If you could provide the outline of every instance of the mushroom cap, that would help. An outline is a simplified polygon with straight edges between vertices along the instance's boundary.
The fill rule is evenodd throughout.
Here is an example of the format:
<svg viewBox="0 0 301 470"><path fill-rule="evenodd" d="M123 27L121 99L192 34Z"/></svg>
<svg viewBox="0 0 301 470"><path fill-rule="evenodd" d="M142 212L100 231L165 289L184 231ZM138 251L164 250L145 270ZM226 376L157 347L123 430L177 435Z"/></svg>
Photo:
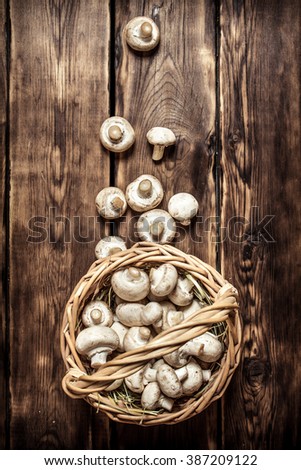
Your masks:
<svg viewBox="0 0 301 470"><path fill-rule="evenodd" d="M168 203L168 211L172 217L184 225L189 225L192 218L196 216L197 212L198 212L199 206L198 202L194 196L189 193L182 192L176 194L171 197Z"/></svg>
<svg viewBox="0 0 301 470"><path fill-rule="evenodd" d="M224 351L224 345L219 340L216 336L208 332L206 332L195 339L204 345L201 352L198 356L202 361L210 363L219 360L222 355Z"/></svg>
<svg viewBox="0 0 301 470"><path fill-rule="evenodd" d="M158 206L161 202L163 198L164 193L163 188L159 180L155 177L151 175L145 174L146 175L141 175L128 185L126 189L126 199L129 206L135 211L140 212L147 211L153 209ZM144 195L139 191L139 187L140 183L148 180L151 184L151 189L149 193Z"/></svg>
<svg viewBox="0 0 301 470"><path fill-rule="evenodd" d="M111 326L113 322L113 314L110 308L106 302L98 300L95 300L88 303L85 307L82 314L82 321L85 327L91 327L92 325L96 325Z"/></svg>
<svg viewBox="0 0 301 470"><path fill-rule="evenodd" d="M174 238L176 234L176 224L174 220L167 211L159 209L154 209L141 214L138 220L136 226L140 240L155 242L162 244L171 242ZM162 224L162 232L159 238L151 233L151 231L153 226Z"/></svg>
<svg viewBox="0 0 301 470"><path fill-rule="evenodd" d="M176 141L176 137L173 131L167 128L161 127L154 127L148 131L146 135L148 142L153 145L158 145L166 147L175 144Z"/></svg>
<svg viewBox="0 0 301 470"><path fill-rule="evenodd" d="M144 377L144 373L146 366L145 366L133 374L130 375L125 378L125 383L126 385L132 392L141 394L143 392L144 388L144 380L143 382Z"/></svg>
<svg viewBox="0 0 301 470"><path fill-rule="evenodd" d="M159 386L157 382L150 382L150 383L146 385L141 396L141 404L144 409L150 410L154 410L158 406L158 402L161 395L161 391Z"/></svg>
<svg viewBox="0 0 301 470"><path fill-rule="evenodd" d="M175 288L177 284L178 278L178 273L176 268L172 264L168 263L164 263L157 268L151 268L149 275L150 283L150 292L156 296L163 297L170 294Z"/></svg>
<svg viewBox="0 0 301 470"><path fill-rule="evenodd" d="M141 319L144 309L144 305L141 303L128 302L130 303L123 303L117 306L116 310L116 314L119 320L123 325L131 327L134 326L141 326L144 324Z"/></svg>
<svg viewBox="0 0 301 470"><path fill-rule="evenodd" d="M151 337L151 333L150 329L144 326L142 327L130 327L124 338L124 347L125 351L129 351L143 346L148 343Z"/></svg>
<svg viewBox="0 0 301 470"><path fill-rule="evenodd" d="M200 388L203 382L203 375L201 367L193 360L191 360L186 366L187 371L188 375L186 379L182 381L183 393L188 396L192 395L197 392Z"/></svg>
<svg viewBox="0 0 301 470"><path fill-rule="evenodd" d="M160 33L158 28L154 21L151 18L143 16L138 16L129 21L124 30L127 43L133 49L139 51L147 51L151 50L156 47L159 42L160 38ZM147 34L143 34L143 26L149 25L148 30L144 32ZM144 29L146 30L146 26Z"/></svg>
<svg viewBox="0 0 301 470"><path fill-rule="evenodd" d="M169 310L169 311L163 313L162 329L163 331L168 329L174 326L179 324L184 320L184 316L182 311L173 310Z"/></svg>
<svg viewBox="0 0 301 470"><path fill-rule="evenodd" d="M129 328L118 321L114 321L111 327L117 334L119 339L119 345L117 349L120 352L124 352L124 343L123 345L125 334L128 332Z"/></svg>
<svg viewBox="0 0 301 470"><path fill-rule="evenodd" d="M153 301L146 304L144 308L142 313L142 317L143 325L150 325L158 321L162 318L163 313L163 309L159 302L157 302Z"/></svg>
<svg viewBox="0 0 301 470"><path fill-rule="evenodd" d="M127 249L126 245L124 241L121 237L117 236L109 236L101 239L97 244L95 248L95 254L97 259L102 259L112 255L118 252L119 251L124 251Z"/></svg>
<svg viewBox="0 0 301 470"><path fill-rule="evenodd" d="M124 194L122 190L116 187L106 187L99 192L96 197L95 202L98 213L105 219L115 219L121 217L125 212L127 207L127 203Z"/></svg>
<svg viewBox="0 0 301 470"><path fill-rule="evenodd" d="M179 277L175 288L168 296L169 300L178 306L184 306L188 305L192 302L194 294L193 294L192 290L194 286L194 284L188 278L184 277Z"/></svg>
<svg viewBox="0 0 301 470"><path fill-rule="evenodd" d="M130 267L114 272L111 279L111 284L114 291L117 296L124 300L129 302L133 302L138 301L144 299L148 295L150 288L150 283L148 275L145 271L137 268Z"/></svg>
<svg viewBox="0 0 301 470"><path fill-rule="evenodd" d="M182 311L185 319L187 318L197 311L204 307L205 303L204 305L201 301L194 299L193 299L191 303L189 305L180 308Z"/></svg>
<svg viewBox="0 0 301 470"><path fill-rule="evenodd" d="M100 139L103 146L109 150L113 152L118 153L124 152L130 148L134 144L135 138L135 134L134 130L131 125L127 120L122 117L118 116L114 116L105 120L102 124L100 130ZM121 138L115 140L110 137L110 130L114 125L114 130L119 128L120 130Z"/></svg>
<svg viewBox="0 0 301 470"><path fill-rule="evenodd" d="M176 398L181 397L183 393L182 385L180 381L173 368L168 365L169 364L165 364L158 367L157 372L157 381L162 392L164 394L168 397L172 398Z"/></svg>
<svg viewBox="0 0 301 470"><path fill-rule="evenodd" d="M117 348L119 344L118 334L110 328L106 326L99 325L95 325L88 328L83 329L78 335L75 343L77 351L81 354L91 357L93 353L100 352L106 350L111 352Z"/></svg>

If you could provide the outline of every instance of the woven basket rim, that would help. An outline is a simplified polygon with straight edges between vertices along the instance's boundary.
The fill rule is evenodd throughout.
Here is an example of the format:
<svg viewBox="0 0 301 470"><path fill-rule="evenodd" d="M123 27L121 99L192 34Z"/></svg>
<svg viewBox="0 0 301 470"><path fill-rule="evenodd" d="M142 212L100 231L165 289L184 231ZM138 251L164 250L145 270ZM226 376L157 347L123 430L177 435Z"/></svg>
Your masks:
<svg viewBox="0 0 301 470"><path fill-rule="evenodd" d="M102 411L111 419L118 422L137 424L144 426L163 424L175 424L198 414L223 395L240 361L242 336L242 324L239 310L237 290L214 268L193 255L185 253L179 249L168 244L162 245L149 242L138 242L130 248L103 259L95 260L73 290L66 305L62 321L60 339L61 353L67 370L62 381L63 390L70 397L84 399L98 411ZM76 330L79 316L87 300L95 297L114 271L130 266L142 267L146 265L162 264L166 262L171 263L178 269L189 273L204 285L214 301L212 305L201 308L181 323L157 335L146 346L124 353L120 353L91 375L75 348ZM197 398L189 397L173 411L160 413L155 415L138 412L115 403L103 390L115 380L125 377L135 372L152 359L156 359L176 349L189 340L207 331L217 322L224 322L227 326L227 347L219 369L214 374L206 391ZM223 293L216 298L218 292Z"/></svg>

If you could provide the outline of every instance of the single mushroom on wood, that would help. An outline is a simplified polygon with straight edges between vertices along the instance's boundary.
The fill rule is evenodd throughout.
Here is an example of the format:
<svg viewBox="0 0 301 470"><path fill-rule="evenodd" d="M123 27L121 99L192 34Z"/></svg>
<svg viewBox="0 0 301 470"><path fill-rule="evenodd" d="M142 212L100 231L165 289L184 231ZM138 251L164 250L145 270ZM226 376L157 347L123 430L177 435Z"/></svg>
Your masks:
<svg viewBox="0 0 301 470"><path fill-rule="evenodd" d="M185 192L181 192L176 194L171 197L168 203L168 211L173 218L178 221L183 225L186 226L190 224L192 218L196 216L197 212L198 212L199 206L198 202L195 197L190 194Z"/></svg>
<svg viewBox="0 0 301 470"><path fill-rule="evenodd" d="M111 326L113 322L113 313L109 306L105 301L95 300L88 303L85 307L82 314L82 321L85 327L91 327L92 325L96 325Z"/></svg>
<svg viewBox="0 0 301 470"><path fill-rule="evenodd" d="M101 239L97 244L95 248L95 254L97 259L102 259L115 254L121 251L125 251L127 249L126 245L124 241L121 237L117 236L109 236Z"/></svg>
<svg viewBox="0 0 301 470"><path fill-rule="evenodd" d="M126 199L129 206L134 210L138 212L142 212L147 211L153 209L158 206L161 202L163 198L164 192L161 184L159 180L155 177L151 175L145 174L146 175L141 175L128 185L126 189Z"/></svg>
<svg viewBox="0 0 301 470"><path fill-rule="evenodd" d="M122 190L116 187L106 187L99 192L96 197L95 202L98 213L105 219L116 219L122 216L125 212L127 207L127 203L124 194Z"/></svg>
<svg viewBox="0 0 301 470"><path fill-rule="evenodd" d="M168 212L160 209L153 209L142 214L139 218L136 225L138 235L141 240L155 242L162 244L171 242L174 238L176 234L176 225L174 220Z"/></svg>
<svg viewBox="0 0 301 470"><path fill-rule="evenodd" d="M118 116L114 116L105 120L102 125L100 129L100 139L103 146L112 152L119 153L124 152L130 148L134 144L135 138L135 134L134 130L131 125L127 120L122 117Z"/></svg>
<svg viewBox="0 0 301 470"><path fill-rule="evenodd" d="M117 349L119 342L118 335L110 327L99 325L94 325L81 331L77 336L75 344L77 351L81 354L86 356L90 359L92 368L97 368L106 362L107 356Z"/></svg>
<svg viewBox="0 0 301 470"><path fill-rule="evenodd" d="M149 143L154 146L152 157L153 161L157 161L162 160L165 148L175 144L176 140L176 136L170 129L162 127L154 127L148 131L146 136Z"/></svg>
<svg viewBox="0 0 301 470"><path fill-rule="evenodd" d="M112 288L115 293L120 298L129 302L134 302L139 301L143 299L148 295L150 288L150 283L148 275L145 271L134 267L131 267L120 270L114 272L112 276L111 281Z"/></svg>
<svg viewBox="0 0 301 470"><path fill-rule="evenodd" d="M129 21L124 30L127 43L133 49L137 51L148 51L154 49L158 44L160 39L160 35L158 27L152 19L148 17L142 16L137 17Z"/></svg>

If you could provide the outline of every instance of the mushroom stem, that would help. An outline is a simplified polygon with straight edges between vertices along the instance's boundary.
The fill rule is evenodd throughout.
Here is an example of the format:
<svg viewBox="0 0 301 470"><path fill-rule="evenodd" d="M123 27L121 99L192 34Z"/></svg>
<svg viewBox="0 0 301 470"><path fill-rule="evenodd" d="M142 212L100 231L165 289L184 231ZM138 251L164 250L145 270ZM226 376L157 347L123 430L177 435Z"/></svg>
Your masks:
<svg viewBox="0 0 301 470"><path fill-rule="evenodd" d="M116 196L111 200L111 205L115 211L120 211L123 207L124 202L120 197Z"/></svg>
<svg viewBox="0 0 301 470"><path fill-rule="evenodd" d="M107 350L108 351L103 351L95 353L91 358L91 367L96 368L106 363L109 351Z"/></svg>
<svg viewBox="0 0 301 470"><path fill-rule="evenodd" d="M128 270L128 274L129 274L131 278L137 279L140 278L140 271L137 269L133 267L130 267Z"/></svg>
<svg viewBox="0 0 301 470"><path fill-rule="evenodd" d="M162 394L159 399L158 401L158 405L162 407L162 408L168 410L166 411L171 411L173 407L174 404L174 400L170 398L166 397Z"/></svg>
<svg viewBox="0 0 301 470"><path fill-rule="evenodd" d="M123 134L121 128L117 125L113 125L109 127L108 131L108 135L111 141L116 143L121 141Z"/></svg>
<svg viewBox="0 0 301 470"><path fill-rule="evenodd" d="M154 148L152 158L154 161L158 161L162 159L164 154L165 146L163 145L154 145Z"/></svg>
<svg viewBox="0 0 301 470"><path fill-rule="evenodd" d="M145 179L141 181L138 186L138 192L139 196L143 198L147 198L150 197L153 188L152 185L151 181L149 179Z"/></svg>
<svg viewBox="0 0 301 470"><path fill-rule="evenodd" d="M147 21L146 21L142 23L140 27L140 37L144 39L150 39L152 36L153 28L151 24Z"/></svg>
<svg viewBox="0 0 301 470"><path fill-rule="evenodd" d="M154 221L150 226L149 231L151 235L155 238L160 239L163 233L164 229L164 223L161 221Z"/></svg>
<svg viewBox="0 0 301 470"><path fill-rule="evenodd" d="M175 370L175 372L178 378L181 382L187 378L188 374L188 372L186 366L183 367L179 369Z"/></svg>
<svg viewBox="0 0 301 470"><path fill-rule="evenodd" d="M90 314L91 318L92 319L94 324L100 324L102 320L102 312L98 309L94 308L91 312Z"/></svg>

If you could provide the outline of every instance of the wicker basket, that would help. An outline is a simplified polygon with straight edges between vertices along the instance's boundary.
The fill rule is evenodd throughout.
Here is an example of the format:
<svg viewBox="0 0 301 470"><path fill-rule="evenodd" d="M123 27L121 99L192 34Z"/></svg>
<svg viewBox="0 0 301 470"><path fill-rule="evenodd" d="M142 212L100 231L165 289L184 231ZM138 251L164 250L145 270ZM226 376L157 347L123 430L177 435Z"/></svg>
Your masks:
<svg viewBox="0 0 301 470"><path fill-rule="evenodd" d="M61 352L68 371L62 381L64 391L72 398L83 398L95 408L102 411L113 420L124 423L133 423L145 426L164 424L174 424L195 416L223 395L239 362L242 331L237 299L237 291L217 271L194 256L187 254L169 245L160 245L152 243L142 242L125 251L120 252L110 257L94 262L75 288L66 306L61 329ZM147 268L167 262L173 264L179 271L187 273L203 286L212 304L205 306L178 325L157 335L146 346L115 356L96 371L91 370L88 363L77 354L75 347L76 336L80 329L80 315L86 303L97 296L110 285L110 277L115 270L131 266ZM211 378L206 387L193 397L180 398L171 412L160 410L155 413L150 413L137 407L131 407L119 397L117 401L112 394L104 391L114 380L123 378L137 371L152 359L157 359L175 350L189 340L211 329L216 325L225 325L224 339L225 353L213 371Z"/></svg>

